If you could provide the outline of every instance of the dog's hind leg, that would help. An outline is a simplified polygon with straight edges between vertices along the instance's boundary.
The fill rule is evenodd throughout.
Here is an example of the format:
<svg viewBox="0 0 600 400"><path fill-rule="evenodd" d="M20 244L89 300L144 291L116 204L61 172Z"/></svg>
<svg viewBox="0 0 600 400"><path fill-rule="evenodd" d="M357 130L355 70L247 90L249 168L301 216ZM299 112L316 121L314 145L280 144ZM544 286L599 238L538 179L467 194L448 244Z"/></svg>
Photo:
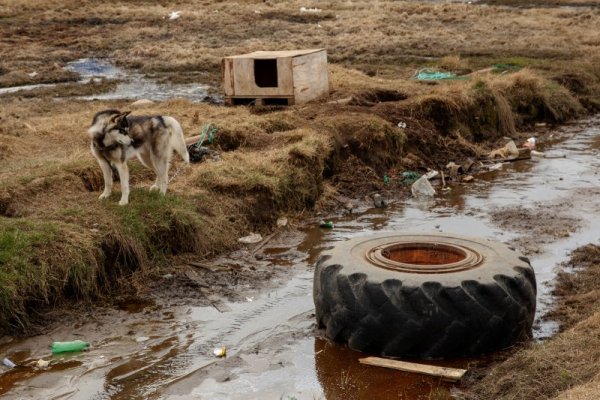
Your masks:
<svg viewBox="0 0 600 400"><path fill-rule="evenodd" d="M128 205L129 189L129 174L128 167L126 161L121 163L117 163L115 164L118 171L121 185L121 198L118 204L121 205Z"/></svg>
<svg viewBox="0 0 600 400"><path fill-rule="evenodd" d="M164 116L163 119L166 125L170 131L170 145L182 158L186 163L190 163L189 155L185 141L184 135L181 127L177 120L169 116Z"/></svg>
<svg viewBox="0 0 600 400"><path fill-rule="evenodd" d="M154 165L155 171L157 175L156 181L151 189L158 189L162 194L166 194L168 183L168 166L169 162L167 158L155 157L153 161L154 161Z"/></svg>

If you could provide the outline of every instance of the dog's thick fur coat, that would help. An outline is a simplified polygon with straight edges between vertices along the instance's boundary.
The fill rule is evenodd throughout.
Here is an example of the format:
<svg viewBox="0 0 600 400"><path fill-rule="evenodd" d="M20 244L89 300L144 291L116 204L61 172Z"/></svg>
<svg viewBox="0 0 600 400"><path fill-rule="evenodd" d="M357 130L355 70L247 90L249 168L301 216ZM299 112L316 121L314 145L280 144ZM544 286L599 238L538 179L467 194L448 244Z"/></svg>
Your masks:
<svg viewBox="0 0 600 400"><path fill-rule="evenodd" d="M154 170L157 176L156 181L150 190L159 190L163 195L167 192L168 178L168 169L173 149L189 164L189 156L180 124L174 118L167 116L130 116L129 113L111 109L98 112L94 117L88 133L92 139L91 148L92 153L96 158L103 172L105 187L100 199L108 198L111 193L113 184L111 164L115 166L119 174L122 194L118 205L128 205L129 193L129 175L127 160L137 157L143 165Z"/></svg>

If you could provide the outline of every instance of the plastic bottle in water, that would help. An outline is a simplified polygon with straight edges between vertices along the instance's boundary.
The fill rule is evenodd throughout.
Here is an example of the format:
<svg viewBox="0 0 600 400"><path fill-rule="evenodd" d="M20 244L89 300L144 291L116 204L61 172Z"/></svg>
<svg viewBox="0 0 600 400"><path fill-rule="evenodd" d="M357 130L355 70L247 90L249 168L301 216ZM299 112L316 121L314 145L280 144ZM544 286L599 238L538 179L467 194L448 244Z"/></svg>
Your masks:
<svg viewBox="0 0 600 400"><path fill-rule="evenodd" d="M52 342L52 353L55 354L67 352L75 352L84 350L89 347L89 343L81 340L74 340L76 341L60 342Z"/></svg>

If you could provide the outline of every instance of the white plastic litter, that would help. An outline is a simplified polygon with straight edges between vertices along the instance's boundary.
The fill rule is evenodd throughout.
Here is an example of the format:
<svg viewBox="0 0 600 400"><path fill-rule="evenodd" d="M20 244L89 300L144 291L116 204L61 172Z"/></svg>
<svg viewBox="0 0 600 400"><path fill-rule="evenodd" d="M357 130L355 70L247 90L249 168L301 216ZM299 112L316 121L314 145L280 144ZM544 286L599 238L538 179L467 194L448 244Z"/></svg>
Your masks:
<svg viewBox="0 0 600 400"><path fill-rule="evenodd" d="M427 179L429 180L434 178L439 175L439 172L435 170L431 170L426 173L426 174L422 175Z"/></svg>
<svg viewBox="0 0 600 400"><path fill-rule="evenodd" d="M411 187L411 192L414 197L433 197L436 193L435 189L431 185L426 177L423 176L416 181L415 181Z"/></svg>
<svg viewBox="0 0 600 400"><path fill-rule="evenodd" d="M261 242L263 239L261 235L257 233L252 233L249 235L244 237L238 238L238 242L246 244L253 244Z"/></svg>
<svg viewBox="0 0 600 400"><path fill-rule="evenodd" d="M181 11L172 11L169 15L169 20L175 20L179 18L180 18Z"/></svg>
<svg viewBox="0 0 600 400"><path fill-rule="evenodd" d="M322 11L321 9L315 8L311 8L301 7L300 10L302 12L317 13Z"/></svg>
<svg viewBox="0 0 600 400"><path fill-rule="evenodd" d="M403 129L407 127L407 124L405 122L401 121L396 125L400 128Z"/></svg>
<svg viewBox="0 0 600 400"><path fill-rule="evenodd" d="M284 227L288 225L288 219L285 217L279 217L276 223L277 227Z"/></svg>
<svg viewBox="0 0 600 400"><path fill-rule="evenodd" d="M534 149L536 145L536 138L534 137L529 137L523 145L523 147L530 149Z"/></svg>

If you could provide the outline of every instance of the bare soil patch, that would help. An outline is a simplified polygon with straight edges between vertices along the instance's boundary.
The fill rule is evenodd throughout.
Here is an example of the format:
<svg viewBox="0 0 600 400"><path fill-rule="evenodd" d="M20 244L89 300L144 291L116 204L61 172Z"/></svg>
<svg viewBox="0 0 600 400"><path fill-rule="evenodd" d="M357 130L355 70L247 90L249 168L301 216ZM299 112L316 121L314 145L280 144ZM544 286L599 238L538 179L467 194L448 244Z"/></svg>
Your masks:
<svg viewBox="0 0 600 400"><path fill-rule="evenodd" d="M574 217L565 214L563 206L549 207L545 204L542 209L538 208L525 208L521 207L496 210L492 214L492 220L502 228L526 233L511 242L527 256L532 256L540 252L542 247L546 244L551 243L560 238L567 237L572 233L576 231L581 221Z"/></svg>

